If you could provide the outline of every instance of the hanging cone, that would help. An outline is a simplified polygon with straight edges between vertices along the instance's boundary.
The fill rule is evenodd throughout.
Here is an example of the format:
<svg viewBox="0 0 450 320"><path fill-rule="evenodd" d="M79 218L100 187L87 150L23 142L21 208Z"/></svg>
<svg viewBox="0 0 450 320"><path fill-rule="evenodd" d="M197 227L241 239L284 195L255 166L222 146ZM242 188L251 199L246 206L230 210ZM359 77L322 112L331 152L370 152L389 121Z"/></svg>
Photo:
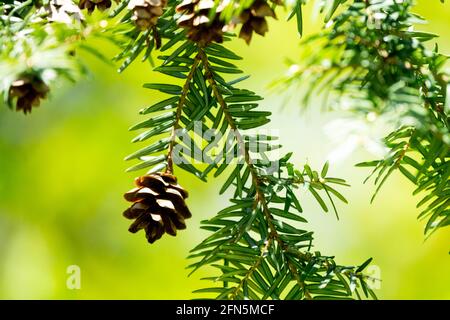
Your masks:
<svg viewBox="0 0 450 320"><path fill-rule="evenodd" d="M156 25L158 18L164 13L164 8L167 4L167 0L131 0L129 4L128 3L128 8L133 11L132 19L136 25L138 27L143 30L146 30Z"/></svg>
<svg viewBox="0 0 450 320"><path fill-rule="evenodd" d="M16 105L16 111L23 111L25 114L30 113L33 107L39 107L41 99L45 99L49 91L49 87L45 84L43 80L35 76L22 76L11 84L9 91L9 98L13 99L17 98Z"/></svg>
<svg viewBox="0 0 450 320"><path fill-rule="evenodd" d="M186 29L188 38L193 41L205 45L214 42L223 43L223 34L226 27L224 22L220 20L220 13L223 9L223 5L219 4L216 8L215 7L215 1L211 0L184 0L176 9L181 15L178 21L178 25ZM211 12L214 8L216 12Z"/></svg>
<svg viewBox="0 0 450 320"><path fill-rule="evenodd" d="M126 218L134 220L129 229L130 232L135 233L144 228L149 243L153 243L162 237L164 233L175 236L178 230L186 229L185 219L191 218L191 214L185 203L188 194L177 182L176 177L168 173L156 173L136 178L135 182L137 187L131 190L125 194L125 199L133 203L123 214Z"/></svg>
<svg viewBox="0 0 450 320"><path fill-rule="evenodd" d="M268 24L265 17L272 17L276 19L276 16L274 11L267 2L260 0L256 0L251 7L243 11L239 17L238 21L243 24L239 34L239 37L245 40L248 45L251 41L254 32L263 36L268 30ZM276 3L278 2L272 1Z"/></svg>

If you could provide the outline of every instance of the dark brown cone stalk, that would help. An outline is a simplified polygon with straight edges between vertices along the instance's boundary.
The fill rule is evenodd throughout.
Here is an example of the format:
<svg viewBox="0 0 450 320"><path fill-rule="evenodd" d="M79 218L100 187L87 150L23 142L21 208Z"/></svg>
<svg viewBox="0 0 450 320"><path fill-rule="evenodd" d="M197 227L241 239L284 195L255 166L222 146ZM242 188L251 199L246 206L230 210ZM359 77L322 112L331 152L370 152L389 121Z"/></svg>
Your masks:
<svg viewBox="0 0 450 320"><path fill-rule="evenodd" d="M270 1L277 5L281 5L280 6L284 5L284 1L282 0L272 0Z"/></svg>
<svg viewBox="0 0 450 320"><path fill-rule="evenodd" d="M24 111L24 114L30 113L33 107L39 107L41 99L45 99L49 91L49 87L45 83L44 81L37 77L29 76L22 76L11 84L9 91L9 98L13 99L17 98L16 105L16 111Z"/></svg>
<svg viewBox="0 0 450 320"><path fill-rule="evenodd" d="M91 14L96 8L101 11L103 11L110 8L112 3L111 0L80 0L79 3L79 8L82 9L87 9L89 14Z"/></svg>
<svg viewBox="0 0 450 320"><path fill-rule="evenodd" d="M251 41L254 32L260 35L264 36L268 29L268 24L265 17L272 17L276 19L276 16L274 11L267 2L260 0L256 0L249 9L244 10L239 17L239 22L243 24L239 34L239 37L245 40L248 45ZM272 2L277 3L276 0Z"/></svg>
<svg viewBox="0 0 450 320"><path fill-rule="evenodd" d="M129 229L130 232L135 233L144 228L149 243L153 243L162 237L164 232L175 237L177 230L186 229L185 219L191 218L191 214L185 203L188 194L177 182L176 177L168 173L156 173L136 178L135 182L137 187L124 194L126 200L133 203L123 214L126 218L134 220Z"/></svg>
<svg viewBox="0 0 450 320"><path fill-rule="evenodd" d="M202 45L206 45L212 42L223 43L223 34L226 27L224 22L220 20L220 13L224 8L219 4L211 18L211 11L215 6L215 0L184 0L181 4L177 6L177 12L181 13L181 17L178 21L178 25L186 29L188 38L193 41Z"/></svg>
<svg viewBox="0 0 450 320"><path fill-rule="evenodd" d="M156 25L158 18L164 13L164 8L167 4L167 0L131 0L128 6L129 9L133 11L132 19L138 28L142 30L146 30Z"/></svg>

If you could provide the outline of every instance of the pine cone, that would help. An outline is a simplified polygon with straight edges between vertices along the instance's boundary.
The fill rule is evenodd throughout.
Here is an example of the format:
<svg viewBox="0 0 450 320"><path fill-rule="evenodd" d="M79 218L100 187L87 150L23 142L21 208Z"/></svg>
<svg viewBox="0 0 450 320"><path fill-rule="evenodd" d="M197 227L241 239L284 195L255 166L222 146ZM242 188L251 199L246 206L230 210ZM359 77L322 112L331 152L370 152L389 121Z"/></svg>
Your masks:
<svg viewBox="0 0 450 320"><path fill-rule="evenodd" d="M80 0L79 3L79 8L82 9L87 9L89 14L91 14L95 9L96 8L101 11L103 11L111 7L112 2L110 1L112 0Z"/></svg>
<svg viewBox="0 0 450 320"><path fill-rule="evenodd" d="M205 45L214 42L223 43L223 34L226 27L224 22L220 20L220 13L224 7L222 3L217 7L213 18L210 17L210 12L215 6L215 1L211 0L185 0L177 7L176 11L182 14L178 21L178 25L188 30L187 35L190 40Z"/></svg>
<svg viewBox="0 0 450 320"><path fill-rule="evenodd" d="M146 30L156 25L158 18L164 13L163 9L167 4L167 0L131 0L128 6L129 10L133 10L133 14L132 19L137 26L142 30Z"/></svg>
<svg viewBox="0 0 450 320"><path fill-rule="evenodd" d="M175 236L177 230L186 229L185 219L190 218L191 214L185 203L188 194L177 182L176 177L168 173L156 173L136 178L135 182L138 187L131 190L125 194L125 199L134 203L123 214L126 218L135 220L130 226L129 231L135 233L144 228L148 243L152 243L161 238L164 233Z"/></svg>
<svg viewBox="0 0 450 320"><path fill-rule="evenodd" d="M41 99L45 99L49 91L49 87L45 83L44 81L39 78L35 76L22 76L11 84L9 91L9 98L12 99L17 98L16 107L17 111L23 110L24 114L31 112L32 107L39 107Z"/></svg>
<svg viewBox="0 0 450 320"><path fill-rule="evenodd" d="M276 16L274 11L267 2L260 0L256 0L249 9L244 10L239 17L239 22L243 24L243 25L240 31L239 37L245 40L248 45L251 41L253 33L254 32L263 36L268 30L268 24L265 17L272 17L276 19Z"/></svg>

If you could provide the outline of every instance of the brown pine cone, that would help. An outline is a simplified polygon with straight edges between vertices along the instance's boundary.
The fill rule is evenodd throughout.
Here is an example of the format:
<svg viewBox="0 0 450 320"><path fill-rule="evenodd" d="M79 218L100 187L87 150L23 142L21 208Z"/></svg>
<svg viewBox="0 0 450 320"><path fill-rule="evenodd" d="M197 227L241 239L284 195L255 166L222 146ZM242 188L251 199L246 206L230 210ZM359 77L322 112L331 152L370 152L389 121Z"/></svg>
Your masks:
<svg viewBox="0 0 450 320"><path fill-rule="evenodd" d="M129 231L135 233L144 228L148 243L152 243L161 238L164 233L175 236L177 230L181 230L186 228L185 219L190 218L191 214L185 203L188 194L177 182L176 177L168 173L156 173L136 178L135 182L138 187L131 190L125 194L125 199L133 203L123 214L126 218L135 220L130 226Z"/></svg>
<svg viewBox="0 0 450 320"><path fill-rule="evenodd" d="M146 30L156 25L158 19L163 13L164 8L167 4L167 0L131 0L127 7L131 10L133 10L133 14L132 19L136 25L142 30Z"/></svg>
<svg viewBox="0 0 450 320"><path fill-rule="evenodd" d="M96 8L101 11L103 11L111 7L112 2L110 1L112 0L80 0L79 3L79 8L82 9L87 9L89 14L91 14L95 9Z"/></svg>
<svg viewBox="0 0 450 320"><path fill-rule="evenodd" d="M239 34L239 37L245 40L248 45L251 41L253 33L254 32L263 36L268 30L268 24L265 17L272 17L276 19L275 13L268 3L262 0L256 0L251 7L243 11L239 17L238 21L243 24Z"/></svg>
<svg viewBox="0 0 450 320"><path fill-rule="evenodd" d="M181 4L177 6L177 12L181 13L181 17L178 21L179 26L187 29L187 35L190 40L205 45L214 42L223 43L223 34L226 27L224 22L220 20L220 13L224 7L221 2L215 10L214 16L211 18L211 11L215 6L215 1L211 0L184 0Z"/></svg>
<svg viewBox="0 0 450 320"><path fill-rule="evenodd" d="M35 76L23 76L13 82L9 90L9 98L12 99L17 98L16 107L16 111L23 111L25 114L30 113L33 107L39 107L41 99L45 99L49 91L49 87L45 83L43 80Z"/></svg>

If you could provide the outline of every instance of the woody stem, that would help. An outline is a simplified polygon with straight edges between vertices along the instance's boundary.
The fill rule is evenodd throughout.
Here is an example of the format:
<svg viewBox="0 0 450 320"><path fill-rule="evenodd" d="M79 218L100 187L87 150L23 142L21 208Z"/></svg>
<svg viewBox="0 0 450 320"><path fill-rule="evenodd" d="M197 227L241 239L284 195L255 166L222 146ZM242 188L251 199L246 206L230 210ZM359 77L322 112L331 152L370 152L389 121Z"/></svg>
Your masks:
<svg viewBox="0 0 450 320"><path fill-rule="evenodd" d="M288 246L281 238L273 222L273 220L263 188L261 184L261 180L257 170L254 165L243 137L237 127L234 119L228 110L228 106L218 88L218 86L213 76L213 73L210 68L208 58L203 49L204 48L199 48L199 55L200 55L207 80L212 88L213 94L224 113L224 115L230 127L234 132L239 148L250 171L252 182L255 188L255 203L261 203L262 211L269 227L269 239L274 239L279 245L283 251L287 250ZM311 299L312 298L306 288L305 284L301 280L296 267L288 259L287 261L289 269L295 280L302 289L307 299Z"/></svg>
<svg viewBox="0 0 450 320"><path fill-rule="evenodd" d="M177 130L180 129L180 121L182 113L182 110L185 104L191 81L192 81L195 72L201 60L200 54L197 54L192 65L189 73L183 86L182 91L176 110L175 120L173 125L168 148L167 157L167 164L166 173L173 173L173 150L175 145L177 134Z"/></svg>

